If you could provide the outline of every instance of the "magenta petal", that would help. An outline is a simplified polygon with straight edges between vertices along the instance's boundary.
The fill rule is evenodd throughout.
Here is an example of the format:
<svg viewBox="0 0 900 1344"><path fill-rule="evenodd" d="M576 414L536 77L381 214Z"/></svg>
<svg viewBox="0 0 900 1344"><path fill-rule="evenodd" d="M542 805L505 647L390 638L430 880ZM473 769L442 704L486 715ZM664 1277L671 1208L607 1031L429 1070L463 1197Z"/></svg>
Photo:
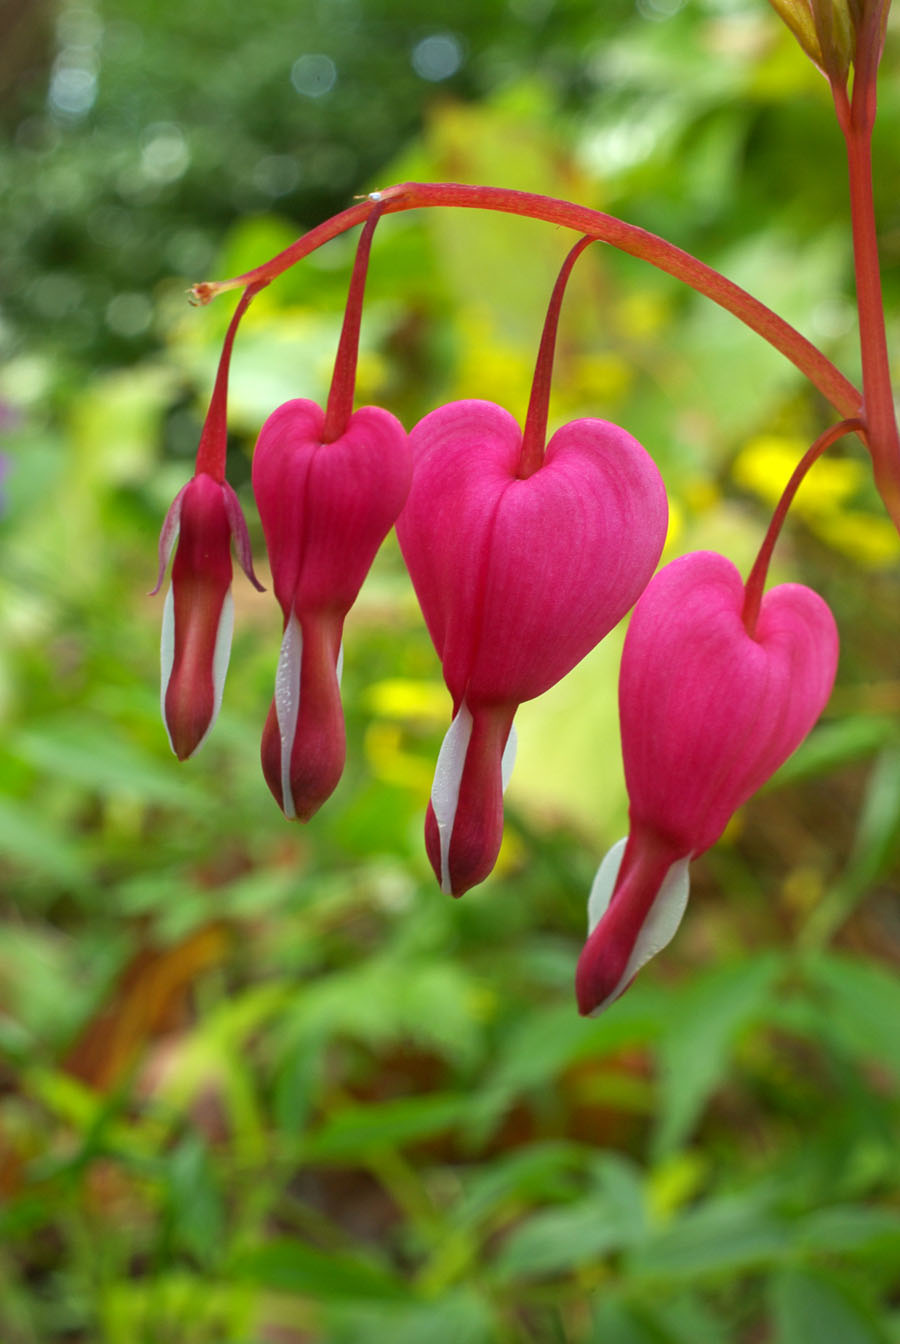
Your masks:
<svg viewBox="0 0 900 1344"><path fill-rule="evenodd" d="M271 792L289 819L309 820L336 788L344 766L346 750L344 725L337 673L341 633L341 619L310 616L301 620L292 614L287 621L279 661L274 699L264 728L261 749L263 772Z"/></svg>
<svg viewBox="0 0 900 1344"><path fill-rule="evenodd" d="M184 495L193 482L189 481L177 493L167 512L161 529L158 546L158 568L156 584L148 595L153 596L159 592L179 532L182 506Z"/></svg>
<svg viewBox="0 0 900 1344"><path fill-rule="evenodd" d="M838 643L833 617L822 599L806 587L788 583L765 594L753 639L742 624L743 584L735 566L719 554L700 552L680 557L657 574L636 606L625 642L620 677L620 711L624 760L632 823L645 823L669 838L682 853L700 853L716 841L734 811L773 774L809 732L828 700L837 665Z"/></svg>
<svg viewBox="0 0 900 1344"><path fill-rule="evenodd" d="M202 744L219 711L230 649L232 626L230 530L221 484L202 472L193 478L176 499L180 520L171 587L165 603L161 655L161 692L163 716L172 749L182 761L192 755Z"/></svg>
<svg viewBox="0 0 900 1344"><path fill-rule="evenodd" d="M491 402L469 401L443 406L423 419L410 434L416 468L409 498L397 526L400 544L454 700L524 701L542 693L569 671L622 618L646 584L661 553L668 513L663 485L653 461L627 432L602 420L581 420L561 428L550 441L543 466L524 480L517 476L522 436L513 418Z"/></svg>
<svg viewBox="0 0 900 1344"><path fill-rule="evenodd" d="M288 817L310 818L337 785L345 759L345 734L339 687L342 664L341 630L345 616L356 597L378 549L406 500L412 469L408 437L397 419L378 407L364 407L353 414L344 435L331 442L324 442L325 415L316 403L298 398L279 407L262 426L253 460L253 486L266 539L275 593L284 614L285 630L273 704L263 733L262 760L267 783Z"/></svg>
<svg viewBox="0 0 900 1344"><path fill-rule="evenodd" d="M243 572L258 591L266 591L254 573L251 547L246 521L237 496L232 487L226 482L222 482L224 503L236 554Z"/></svg>
<svg viewBox="0 0 900 1344"><path fill-rule="evenodd" d="M515 739L509 748L515 706L469 706L462 702L440 750L425 828L426 850L442 890L457 896L483 880L494 867L502 839L503 823L503 792L509 779L515 748Z"/></svg>
<svg viewBox="0 0 900 1344"><path fill-rule="evenodd" d="M589 935L576 971L576 993L581 1014L595 1016L627 989L641 968L671 941L685 912L689 891L689 856L678 857L650 836L631 837L615 844L602 861L590 893L588 909Z"/></svg>
<svg viewBox="0 0 900 1344"><path fill-rule="evenodd" d="M436 788L426 821L426 848L442 886L458 895L489 873L502 837L502 755L515 706L547 690L581 660L627 612L651 576L664 542L667 518L665 490L653 460L629 434L608 422L584 419L565 426L552 437L542 465L526 477L519 476L523 441L518 425L502 408L490 402L468 401L444 406L424 418L413 430L414 475L409 498L396 526L400 545L456 707L469 706L474 720L462 768L455 736L462 720L456 719L436 774ZM456 807L445 807L445 777L452 754Z"/></svg>
<svg viewBox="0 0 900 1344"><path fill-rule="evenodd" d="M326 608L345 614L354 601L380 545L404 504L411 479L411 458L407 435L395 417L378 407L364 407L354 413L345 434L335 442L323 443L324 413L314 402L299 399L282 404L267 420L260 431L253 462L253 484L268 549L276 596L284 612Z"/></svg>
<svg viewBox="0 0 900 1344"><path fill-rule="evenodd" d="M456 704L462 700L481 634L480 613L490 554L490 541L494 518L503 491L514 480L521 449L521 430L509 413L491 402L469 401L443 406L420 421L409 435L415 469L409 497L397 523L397 535L430 635L444 667L444 676Z"/></svg>

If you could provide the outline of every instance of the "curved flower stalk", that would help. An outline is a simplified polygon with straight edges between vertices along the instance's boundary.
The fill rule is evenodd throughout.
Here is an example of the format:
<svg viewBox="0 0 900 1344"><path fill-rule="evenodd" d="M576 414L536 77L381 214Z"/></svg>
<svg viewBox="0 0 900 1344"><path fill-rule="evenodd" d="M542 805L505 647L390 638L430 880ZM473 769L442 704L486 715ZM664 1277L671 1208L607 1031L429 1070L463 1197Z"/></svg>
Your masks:
<svg viewBox="0 0 900 1344"><path fill-rule="evenodd" d="M346 754L345 731L339 688L343 624L380 545L406 501L412 468L407 432L392 414L376 406L352 411L359 331L366 270L377 211L366 224L357 253L327 410L306 399L295 399L280 406L262 426L253 459L253 485L270 559L275 595L283 612L284 628L273 700L262 735L261 760L268 785L288 819L308 820L332 793L341 776Z"/></svg>
<svg viewBox="0 0 900 1344"><path fill-rule="evenodd" d="M575 259L591 240L585 238L572 250L557 282L548 312L524 434L509 413L491 402L474 400L445 405L425 417L410 433L415 472L408 502L396 525L400 544L453 701L453 719L438 758L426 825L426 848L442 889L457 896L486 877L494 866L502 837L503 793L512 765L511 729L516 708L556 683L607 634L637 599L659 559L666 531L667 505L663 483L650 456L626 431L603 420L583 419L561 427L544 450L549 386L557 322L565 284Z"/></svg>
<svg viewBox="0 0 900 1344"><path fill-rule="evenodd" d="M160 588L174 548L171 585L165 599L161 646L161 712L172 749L181 761L193 755L205 740L220 710L233 632L232 566L231 553L232 540L242 569L258 591L263 590L254 573L247 526L236 494L224 478L227 443L227 381L233 343L238 323L261 283L247 288L232 318L223 347L215 386L198 449L195 476L178 492L164 520L159 543L159 570L154 595Z"/></svg>
<svg viewBox="0 0 900 1344"><path fill-rule="evenodd" d="M655 576L636 605L626 637L620 672L619 705L630 823L628 839L616 844L601 864L589 900L589 935L576 971L576 996L581 1014L596 1014L625 991L641 967L673 938L687 905L689 862L716 842L734 812L775 773L811 730L829 698L837 666L839 636L826 602L806 586L785 583L762 595L770 554L794 493L812 462L838 437L857 428L858 421L846 421L825 432L804 457L788 484L746 585L730 560L713 552L693 552L672 562Z"/></svg>

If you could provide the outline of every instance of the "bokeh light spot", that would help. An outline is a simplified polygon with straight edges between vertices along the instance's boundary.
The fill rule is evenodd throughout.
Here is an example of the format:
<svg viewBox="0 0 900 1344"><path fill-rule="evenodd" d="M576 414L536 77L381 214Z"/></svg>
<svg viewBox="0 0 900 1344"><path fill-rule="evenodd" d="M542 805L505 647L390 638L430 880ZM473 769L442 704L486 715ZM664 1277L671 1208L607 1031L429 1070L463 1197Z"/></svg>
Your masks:
<svg viewBox="0 0 900 1344"><path fill-rule="evenodd" d="M424 38L416 44L411 55L411 62L415 71L421 78L434 82L439 82L454 75L462 64L463 54L461 43L452 33L435 33Z"/></svg>
<svg viewBox="0 0 900 1344"><path fill-rule="evenodd" d="M179 126L173 123L157 123L147 128L142 138L141 173L148 180L155 183L165 183L177 180L186 170L190 162L190 151Z"/></svg>
<svg viewBox="0 0 900 1344"><path fill-rule="evenodd" d="M150 325L153 313L153 305L146 295L136 292L123 292L116 295L107 305L106 314L107 325L117 334L124 337L135 337L145 332Z"/></svg>
<svg viewBox="0 0 900 1344"><path fill-rule="evenodd" d="M298 58L294 63L291 70L291 81L297 92L306 97L317 98L330 92L337 80L337 68L331 58L321 53L308 53Z"/></svg>

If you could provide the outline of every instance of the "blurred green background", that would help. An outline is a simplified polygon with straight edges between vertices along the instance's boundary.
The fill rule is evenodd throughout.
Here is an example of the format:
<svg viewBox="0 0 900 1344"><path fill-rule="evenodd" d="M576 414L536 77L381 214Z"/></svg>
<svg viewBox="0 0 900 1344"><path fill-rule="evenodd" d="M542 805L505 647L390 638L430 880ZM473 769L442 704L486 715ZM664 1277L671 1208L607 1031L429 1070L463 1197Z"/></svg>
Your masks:
<svg viewBox="0 0 900 1344"><path fill-rule="evenodd" d="M344 631L348 766L336 795L306 828L284 822L261 779L257 753L281 636L277 605L236 576L237 630L223 713L200 757L179 767L159 722L155 538L169 500L188 477L232 297L193 311L187 285L248 269L360 192L409 177L490 182L571 197L659 231L752 288L858 378L843 162L824 84L762 0L452 0L440 25L409 0L8 0L0 16L2 563L0 567L0 1339L3 1344L306 1344L313 1341L454 1344L888 1344L900 1340L900 1038L898 540L882 514L857 447L848 441L814 470L776 557L777 578L802 578L831 601L843 635L839 681L821 727L694 869L694 897L677 940L602 1019L579 1020L571 987L593 870L626 823L615 708L619 632L543 700L523 707L503 852L494 877L457 903L438 893L421 845L421 820L450 706L393 539L384 548ZM638 435L662 467L673 504L669 554L708 545L749 566L781 483L830 413L792 368L734 320L641 264L596 246L581 260L563 312L552 417L608 416ZM358 397L390 406L408 425L445 399L487 396L523 417L544 304L571 237L534 221L435 211L387 218L375 236ZM232 374L230 473L247 506L258 564L263 546L248 487L253 439L265 415L290 396L325 398L355 238L332 243L258 297L240 330ZM876 190L893 351L900 349L900 38L893 28L884 70Z"/></svg>

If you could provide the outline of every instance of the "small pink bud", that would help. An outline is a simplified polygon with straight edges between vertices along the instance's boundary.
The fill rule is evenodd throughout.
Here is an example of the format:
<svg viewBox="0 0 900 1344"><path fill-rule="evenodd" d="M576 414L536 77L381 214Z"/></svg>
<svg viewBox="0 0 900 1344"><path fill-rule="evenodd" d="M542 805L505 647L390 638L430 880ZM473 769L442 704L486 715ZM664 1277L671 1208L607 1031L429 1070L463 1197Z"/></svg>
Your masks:
<svg viewBox="0 0 900 1344"><path fill-rule="evenodd" d="M620 717L630 820L630 837L601 864L589 905L589 936L576 973L576 993L581 1013L595 1013L622 994L644 963L672 939L683 914L688 894L688 862L716 842L733 813L772 776L813 727L830 695L837 665L838 639L834 620L825 602L809 588L791 583L777 587L764 595L752 636L744 623L745 587L735 566L720 554L698 551L672 562L656 575L635 607L626 639L620 673Z"/></svg>
<svg viewBox="0 0 900 1344"><path fill-rule="evenodd" d="M228 484L200 471L184 486L174 500L161 530L158 580L153 592L159 591L171 552L175 549L171 585L165 600L161 649L161 710L172 749L181 761L191 756L202 745L219 712L230 653L233 624L231 541L233 537L240 563L255 586L261 588L253 573L247 529L237 498Z"/></svg>

